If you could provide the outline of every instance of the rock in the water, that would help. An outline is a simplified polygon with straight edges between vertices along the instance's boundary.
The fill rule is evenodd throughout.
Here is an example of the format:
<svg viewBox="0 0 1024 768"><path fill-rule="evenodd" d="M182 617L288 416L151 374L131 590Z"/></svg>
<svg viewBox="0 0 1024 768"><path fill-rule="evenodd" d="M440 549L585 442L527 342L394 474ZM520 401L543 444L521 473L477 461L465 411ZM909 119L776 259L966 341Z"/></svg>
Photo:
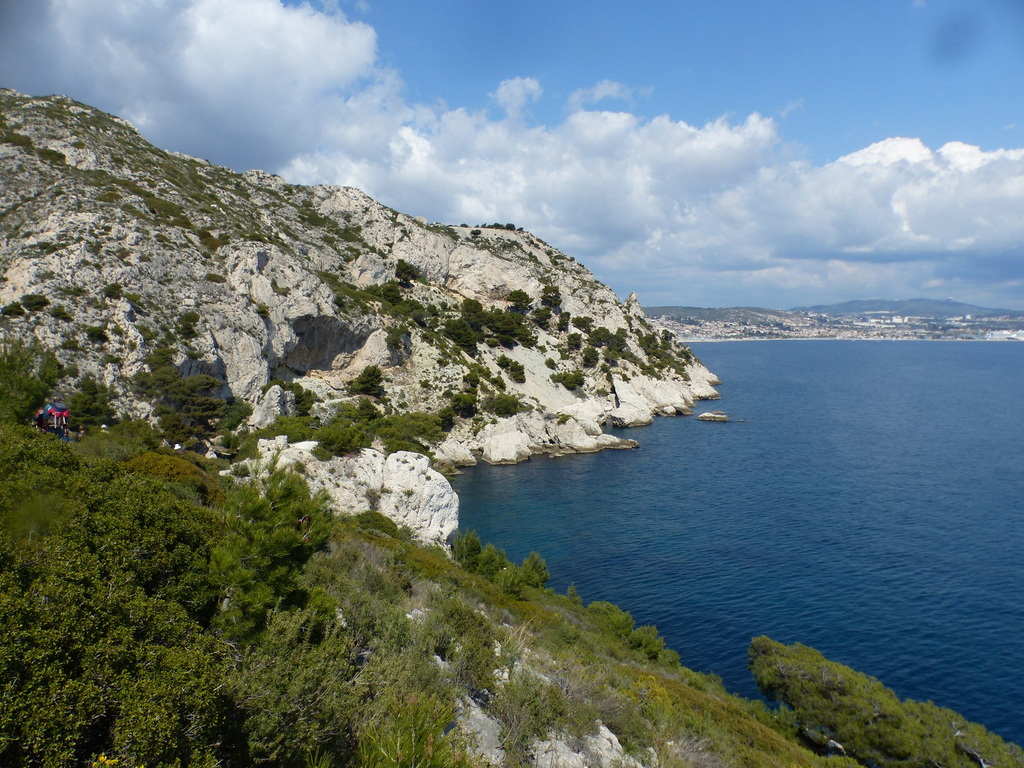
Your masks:
<svg viewBox="0 0 1024 768"><path fill-rule="evenodd" d="M697 419L702 421L721 422L727 422L730 420L728 415L724 412L720 411L709 411L701 414L697 416Z"/></svg>

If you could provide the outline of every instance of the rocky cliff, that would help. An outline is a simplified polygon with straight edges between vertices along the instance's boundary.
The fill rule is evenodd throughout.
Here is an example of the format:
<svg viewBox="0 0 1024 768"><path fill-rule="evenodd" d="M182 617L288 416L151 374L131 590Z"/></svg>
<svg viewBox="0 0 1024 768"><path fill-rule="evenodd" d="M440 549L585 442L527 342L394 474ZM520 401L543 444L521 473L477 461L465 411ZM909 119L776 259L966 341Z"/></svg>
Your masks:
<svg viewBox="0 0 1024 768"><path fill-rule="evenodd" d="M668 332L646 319L634 296L624 305L583 266L529 233L510 225L446 226L396 212L352 188L295 186L259 170L240 175L202 160L158 150L126 122L64 97L33 98L0 90L0 322L4 336L34 339L56 352L65 372L64 390L89 375L111 390L120 413L156 421L169 410L168 377L191 383L177 386L202 395L207 419L223 414L209 403L245 403L249 428L266 428L280 417L296 414L296 393L316 396L309 418L326 423L341 405L371 395L383 413L421 412L440 416L446 431L428 445L439 463L514 463L535 454L592 451L632 444L602 433L602 424L629 426L649 423L653 416L687 413L695 399L715 397L715 378ZM214 429L197 429L194 439L216 451L224 448ZM175 417L187 426L205 418L199 405L194 416Z"/></svg>

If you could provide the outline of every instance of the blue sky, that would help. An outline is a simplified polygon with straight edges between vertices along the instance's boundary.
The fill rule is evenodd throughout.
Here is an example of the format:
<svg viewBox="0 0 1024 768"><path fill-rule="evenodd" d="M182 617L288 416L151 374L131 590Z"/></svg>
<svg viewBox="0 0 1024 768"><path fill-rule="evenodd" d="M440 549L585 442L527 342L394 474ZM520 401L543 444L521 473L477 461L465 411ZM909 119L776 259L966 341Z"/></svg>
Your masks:
<svg viewBox="0 0 1024 768"><path fill-rule="evenodd" d="M32 94L63 93L132 120L153 143L243 170L258 166L300 183L352 184L401 211L449 223L514 222L579 259L622 296L635 289L644 304L792 306L860 298L950 297L988 306L1024 307L1024 5L1016 0L778 0L491 2L460 0L324 0L310 4L269 0L6 0L0 6L0 85Z"/></svg>

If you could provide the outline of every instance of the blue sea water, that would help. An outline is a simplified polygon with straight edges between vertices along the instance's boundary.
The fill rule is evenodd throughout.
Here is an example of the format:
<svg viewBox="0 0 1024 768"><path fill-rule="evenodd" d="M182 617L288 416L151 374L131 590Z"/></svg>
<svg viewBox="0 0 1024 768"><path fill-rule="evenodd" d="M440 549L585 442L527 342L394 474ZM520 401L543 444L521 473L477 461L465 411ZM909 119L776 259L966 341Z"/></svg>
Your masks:
<svg viewBox="0 0 1024 768"><path fill-rule="evenodd" d="M688 418L657 419L652 426L620 432L641 442L641 449L548 459L541 456L516 467L473 467L455 481L461 498L460 526L503 548L516 561L536 549L546 558L557 591L574 584L585 601L610 600L632 613L638 624L655 624L688 667L720 675L731 692L759 695L745 664L749 639L762 633L784 643L801 642L880 680L903 697L931 701L954 710L1021 745L1024 740L1024 344L962 342L772 341L693 344L695 353L722 379L720 402L699 403L697 410L725 409L734 421L722 425Z"/></svg>

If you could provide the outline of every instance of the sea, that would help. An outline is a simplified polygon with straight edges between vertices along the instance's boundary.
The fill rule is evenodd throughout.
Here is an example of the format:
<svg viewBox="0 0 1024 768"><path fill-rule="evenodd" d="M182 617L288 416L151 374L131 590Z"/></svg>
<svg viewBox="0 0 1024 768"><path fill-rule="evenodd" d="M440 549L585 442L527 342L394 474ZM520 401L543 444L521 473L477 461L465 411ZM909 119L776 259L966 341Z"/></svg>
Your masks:
<svg viewBox="0 0 1024 768"><path fill-rule="evenodd" d="M731 692L752 698L760 696L746 665L747 646L755 635L812 646L828 657L879 679L899 695L948 707L1015 743L1024 745L1024 342L783 340L692 344L693 351L721 380L721 400L700 402L695 410L724 410L730 423L699 422L693 417L659 418L649 427L615 431L640 441L640 449L555 458L537 457L517 466L471 467L455 480L461 500L460 527L503 549L517 562L534 549L546 559L557 592L574 585L585 602L608 599L631 613L637 625L654 624L689 668L718 675Z"/></svg>

